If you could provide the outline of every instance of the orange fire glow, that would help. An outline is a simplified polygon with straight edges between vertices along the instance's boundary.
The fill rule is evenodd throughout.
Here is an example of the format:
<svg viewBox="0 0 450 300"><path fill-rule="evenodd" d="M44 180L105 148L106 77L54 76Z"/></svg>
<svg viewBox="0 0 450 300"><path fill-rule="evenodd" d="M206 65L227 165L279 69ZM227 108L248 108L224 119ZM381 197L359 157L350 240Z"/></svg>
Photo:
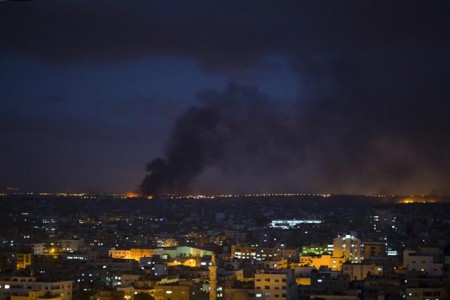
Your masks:
<svg viewBox="0 0 450 300"><path fill-rule="evenodd" d="M126 198L135 198L140 196L136 193L134 192L127 192L125 195Z"/></svg>
<svg viewBox="0 0 450 300"><path fill-rule="evenodd" d="M422 197L418 198L409 197L401 199L399 199L396 203L400 204L404 204L421 203L434 203L439 202L435 199L429 199Z"/></svg>

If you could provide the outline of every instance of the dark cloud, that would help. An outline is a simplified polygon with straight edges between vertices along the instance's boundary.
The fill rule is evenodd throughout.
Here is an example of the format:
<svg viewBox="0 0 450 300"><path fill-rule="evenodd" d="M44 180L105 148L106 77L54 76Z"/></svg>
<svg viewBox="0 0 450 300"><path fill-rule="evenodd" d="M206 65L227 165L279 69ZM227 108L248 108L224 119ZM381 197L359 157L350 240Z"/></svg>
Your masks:
<svg viewBox="0 0 450 300"><path fill-rule="evenodd" d="M18 48L54 62L85 58L105 60L128 59L149 55L170 55L195 58L207 69L231 69L238 71L252 65L263 63L267 55L276 54L287 55L295 59L310 55L319 56L324 53L350 51L354 54L391 49L403 49L423 47L448 47L449 41L443 37L449 33L449 4L445 1L434 1L430 3L419 1L385 1L369 2L341 1L337 2L323 1L304 2L300 1L287 1L282 4L269 1L229 1L225 2L175 1L142 1L130 3L122 1L73 1L64 3L43 0L23 3L3 3L0 12L0 46Z"/></svg>

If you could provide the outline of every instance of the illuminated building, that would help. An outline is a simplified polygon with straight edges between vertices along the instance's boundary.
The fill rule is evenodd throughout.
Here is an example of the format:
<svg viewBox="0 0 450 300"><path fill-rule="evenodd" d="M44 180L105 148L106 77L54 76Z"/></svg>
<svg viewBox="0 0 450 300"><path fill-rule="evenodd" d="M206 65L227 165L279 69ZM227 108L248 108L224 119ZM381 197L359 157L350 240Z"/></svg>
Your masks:
<svg viewBox="0 0 450 300"><path fill-rule="evenodd" d="M35 243L31 245L31 247L33 250L34 255L43 255L45 251L45 243Z"/></svg>
<svg viewBox="0 0 450 300"><path fill-rule="evenodd" d="M27 296L22 296L12 295L10 300L43 300L41 299L50 300L62 300L62 298L58 295L53 295L49 292L44 293L44 291L37 290L39 291L30 291Z"/></svg>
<svg viewBox="0 0 450 300"><path fill-rule="evenodd" d="M84 239L69 239L67 240L60 240L60 247L61 251L68 252L73 252L81 250L84 246Z"/></svg>
<svg viewBox="0 0 450 300"><path fill-rule="evenodd" d="M255 273L255 299L279 300L280 299L297 299L297 286L293 270L289 269L285 269L285 270L273 272Z"/></svg>
<svg viewBox="0 0 450 300"><path fill-rule="evenodd" d="M186 285L178 284L180 285L156 285L154 288L154 296L155 300L172 300L176 299L179 300L183 300L198 299L201 292L200 287L195 284L188 284L186 281Z"/></svg>
<svg viewBox="0 0 450 300"><path fill-rule="evenodd" d="M311 277L296 277L296 283L299 285L306 286L310 286L311 284Z"/></svg>
<svg viewBox="0 0 450 300"><path fill-rule="evenodd" d="M263 247L256 244L251 245L249 244L238 244L231 246L231 257L239 259L247 259L262 260L275 258L281 256L281 250L278 244L271 247Z"/></svg>
<svg viewBox="0 0 450 300"><path fill-rule="evenodd" d="M347 261L354 263L360 263L362 259L361 256L361 241L353 235L346 235L344 236L339 236L333 239L333 257L337 258L342 257Z"/></svg>
<svg viewBox="0 0 450 300"><path fill-rule="evenodd" d="M109 250L109 256L113 258L126 259L133 259L137 261L144 257L150 257L154 255L154 253L153 249L141 249L133 248L135 249L123 250L113 249Z"/></svg>
<svg viewBox="0 0 450 300"><path fill-rule="evenodd" d="M138 262L134 260L126 260L116 259L109 257L101 257L103 258L98 258L94 261L91 264L99 268L106 269L116 272L128 272L139 266Z"/></svg>
<svg viewBox="0 0 450 300"><path fill-rule="evenodd" d="M113 258L122 259L131 259L130 250L124 250L114 249L114 248L109 250L109 256Z"/></svg>
<svg viewBox="0 0 450 300"><path fill-rule="evenodd" d="M200 257L209 256L213 255L213 252L211 251L193 247L185 246L181 246L177 247L174 247L154 249L154 254L159 255L164 258L166 259L171 258L195 258Z"/></svg>
<svg viewBox="0 0 450 300"><path fill-rule="evenodd" d="M168 269L168 264L164 262L158 257L154 257L156 256L150 258L148 257L141 258L139 262L139 266L152 274L156 276L167 275Z"/></svg>
<svg viewBox="0 0 450 300"><path fill-rule="evenodd" d="M165 259L170 259L169 265L178 265L182 264L192 266L198 266L199 264L198 258L211 255L214 253L211 251L193 247L183 246L177 247L160 248L152 249L139 249L137 248L125 250L121 249L113 249L115 248L109 250L109 256L113 258L122 259L131 259L139 261L143 258L148 258L154 255L158 255Z"/></svg>
<svg viewBox="0 0 450 300"><path fill-rule="evenodd" d="M133 259L139 261L139 259L143 258L144 257L151 257L153 254L153 250L151 249L145 249L133 248L131 249L130 250L130 259Z"/></svg>
<svg viewBox="0 0 450 300"><path fill-rule="evenodd" d="M297 220L293 219L295 220L275 220L271 221L270 227L273 228L289 229L297 227L300 225L305 224L319 224L323 222L320 220Z"/></svg>
<svg viewBox="0 0 450 300"><path fill-rule="evenodd" d="M332 256L328 254L325 254L321 255L301 255L300 260L300 266L310 266L320 270L321 267L325 267L330 269L333 271L339 271L342 269L342 265L345 261L346 260L342 257L332 257Z"/></svg>
<svg viewBox="0 0 450 300"><path fill-rule="evenodd" d="M213 252L208 250L204 250L204 249L186 246L179 246L174 249L166 248L164 249L164 253L170 255L170 257L197 257L212 256Z"/></svg>
<svg viewBox="0 0 450 300"><path fill-rule="evenodd" d="M178 242L173 238L157 238L156 240L157 246L158 248L169 247L174 247L178 246Z"/></svg>
<svg viewBox="0 0 450 300"><path fill-rule="evenodd" d="M333 245L321 244L312 244L308 246L303 246L302 249L301 254L303 255L314 254L318 255L327 254L331 254L333 250Z"/></svg>
<svg viewBox="0 0 450 300"><path fill-rule="evenodd" d="M32 263L32 253L17 253L16 256L16 266L17 270L24 269L31 265Z"/></svg>
<svg viewBox="0 0 450 300"><path fill-rule="evenodd" d="M374 215L371 216L371 222L373 226L374 231L376 232L380 232L387 229L392 229L396 231L398 230L398 222L397 218L391 211L387 210L382 210L380 209L375 211Z"/></svg>
<svg viewBox="0 0 450 300"><path fill-rule="evenodd" d="M167 261L167 266L177 266L182 265L190 267L196 267L200 266L200 258L198 257L177 257L179 258L174 258Z"/></svg>
<svg viewBox="0 0 450 300"><path fill-rule="evenodd" d="M29 291L41 291L45 293L46 291L50 291L52 296L56 296L63 300L72 300L72 288L73 282L69 281L47 282L37 281L36 277L9 277L5 278L0 278L0 298L3 299L8 298L14 295L17 296L30 297Z"/></svg>
<svg viewBox="0 0 450 300"><path fill-rule="evenodd" d="M155 297L155 286L168 286L169 293L165 293L166 290L163 289L159 291L159 297L165 299L162 297L166 296L170 299L179 299L177 298L170 298L170 296L176 294L171 287L178 285L179 281L179 277L171 277L173 278L165 277L160 279L162 280L156 281L151 279L141 278L137 280L130 278L126 281L124 281L124 275L122 275L122 284L115 289L118 291L124 293L124 298L128 300L133 298L133 296L139 293L143 293L151 295L153 297Z"/></svg>

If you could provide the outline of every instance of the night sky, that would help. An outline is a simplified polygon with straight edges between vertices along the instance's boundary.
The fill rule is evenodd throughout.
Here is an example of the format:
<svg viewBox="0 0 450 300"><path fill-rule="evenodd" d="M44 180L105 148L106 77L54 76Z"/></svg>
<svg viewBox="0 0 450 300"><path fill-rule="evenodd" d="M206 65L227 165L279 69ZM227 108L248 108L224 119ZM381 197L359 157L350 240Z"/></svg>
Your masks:
<svg viewBox="0 0 450 300"><path fill-rule="evenodd" d="M18 187L21 191L118 192L140 190L146 193L211 193L288 192L450 194L450 5L448 1L156 1L77 0L56 1L0 1L0 187Z"/></svg>

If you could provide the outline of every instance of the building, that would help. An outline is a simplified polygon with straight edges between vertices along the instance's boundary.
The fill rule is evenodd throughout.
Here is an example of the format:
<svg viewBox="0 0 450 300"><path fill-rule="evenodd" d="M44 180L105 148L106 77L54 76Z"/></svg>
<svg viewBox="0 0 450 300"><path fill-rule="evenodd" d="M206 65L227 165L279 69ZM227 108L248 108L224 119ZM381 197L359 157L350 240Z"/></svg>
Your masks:
<svg viewBox="0 0 450 300"><path fill-rule="evenodd" d="M299 227L300 225L307 224L320 224L323 222L320 220L314 220L310 219L306 220L298 220L292 219L294 220L272 220L270 224L271 229L272 228L289 229L290 229Z"/></svg>
<svg viewBox="0 0 450 300"><path fill-rule="evenodd" d="M302 255L316 254L317 255L328 254L332 254L333 250L333 245L331 244L319 244L313 243L313 244L305 246L302 247L301 254Z"/></svg>
<svg viewBox="0 0 450 300"><path fill-rule="evenodd" d="M16 256L16 269L18 270L28 268L26 267L31 266L32 262L32 253L17 253Z"/></svg>
<svg viewBox="0 0 450 300"><path fill-rule="evenodd" d="M353 235L348 234L343 236L339 236L333 239L333 257L343 257L345 261L348 261L352 263L360 263L362 259L361 254L361 241Z"/></svg>
<svg viewBox="0 0 450 300"><path fill-rule="evenodd" d="M267 247L262 246L257 244L238 244L231 246L231 257L239 259L249 259L260 260L271 259L281 257L281 249L279 245L275 245Z"/></svg>
<svg viewBox="0 0 450 300"><path fill-rule="evenodd" d="M132 259L138 261L142 258L145 257L150 257L154 255L154 253L153 249L146 249L134 248L126 250L114 249L114 248L110 250L109 251L109 256L113 258L124 259Z"/></svg>
<svg viewBox="0 0 450 300"><path fill-rule="evenodd" d="M363 299L398 299L401 297L403 285L397 276L384 276L371 276L367 277L362 284L362 293Z"/></svg>
<svg viewBox="0 0 450 300"><path fill-rule="evenodd" d="M173 249L169 248L165 248L164 250L164 254L168 255L171 257L197 257L212 256L213 252L209 250L206 250L199 248L187 246L179 246Z"/></svg>
<svg viewBox="0 0 450 300"><path fill-rule="evenodd" d="M181 283L181 282L177 285L156 285L154 288L154 296L155 300L185 300L204 299L204 292L202 292L199 285L191 282Z"/></svg>
<svg viewBox="0 0 450 300"><path fill-rule="evenodd" d="M66 252L73 252L81 250L84 246L84 239L68 239L66 240L60 240L60 247L61 251Z"/></svg>
<svg viewBox="0 0 450 300"><path fill-rule="evenodd" d="M333 271L338 271L342 270L342 265L345 261L346 260L342 257L332 257L332 256L328 254L323 254L325 255L302 255L300 258L300 266L310 266L316 268L314 269L319 269L324 267L329 269Z"/></svg>
<svg viewBox="0 0 450 300"><path fill-rule="evenodd" d="M448 295L445 289L440 287L431 287L415 288L411 288L407 287L405 291L405 299L412 300L436 299L439 300L447 299Z"/></svg>
<svg viewBox="0 0 450 300"><path fill-rule="evenodd" d="M121 282L120 286L125 287L133 285L134 283L140 279L140 275L136 274L123 274L119 277L121 277Z"/></svg>
<svg viewBox="0 0 450 300"><path fill-rule="evenodd" d="M441 276L443 273L443 264L439 263L435 263L433 262L433 258L432 256L410 255L407 267L409 271L412 271L419 272L426 275L431 276Z"/></svg>
<svg viewBox="0 0 450 300"><path fill-rule="evenodd" d="M176 239L172 238L165 238L161 237L156 239L156 244L158 248L169 247L174 247L178 246L178 242Z"/></svg>
<svg viewBox="0 0 450 300"><path fill-rule="evenodd" d="M45 243L35 243L31 245L31 247L33 250L33 254L36 255L43 255L45 251Z"/></svg>
<svg viewBox="0 0 450 300"><path fill-rule="evenodd" d="M261 269L284 269L288 268L288 263L287 259L283 259L279 258L281 259L275 259L258 261L256 262L256 266Z"/></svg>
<svg viewBox="0 0 450 300"><path fill-rule="evenodd" d="M243 269L232 269L228 268L224 269L223 268L219 268L217 271L218 276L221 277L226 280L235 280L240 281L240 282L244 280L244 273Z"/></svg>
<svg viewBox="0 0 450 300"><path fill-rule="evenodd" d="M293 270L289 269L284 270L259 273L255 273L255 298L258 299L276 300L287 299L297 299L297 286Z"/></svg>
<svg viewBox="0 0 450 300"><path fill-rule="evenodd" d="M238 242L242 242L246 240L247 238L247 233L245 232L234 230L226 230L225 233L227 239Z"/></svg>
<svg viewBox="0 0 450 300"><path fill-rule="evenodd" d="M299 260L299 249L297 248L285 248L285 247L281 249L281 255L282 257L287 259L291 262L298 262Z"/></svg>
<svg viewBox="0 0 450 300"><path fill-rule="evenodd" d="M240 287L241 288L225 288L225 300L254 300L255 298L255 290L253 289L244 288Z"/></svg>
<svg viewBox="0 0 450 300"><path fill-rule="evenodd" d="M367 276L374 275L378 276L381 275L383 270L381 266L378 266L374 264L368 264L360 263L356 264L347 263L343 264L342 272L343 270L343 275L347 276L350 280L364 280Z"/></svg>
<svg viewBox="0 0 450 300"><path fill-rule="evenodd" d="M212 251L202 249L193 247L185 246L179 246L177 247L158 248L152 249L143 249L139 248L125 249L117 249L113 248L109 250L109 256L113 258L124 259L132 259L138 261L145 257L151 257L154 255L159 255L165 259L174 258L194 258L213 255Z"/></svg>
<svg viewBox="0 0 450 300"><path fill-rule="evenodd" d="M42 299L49 300L62 300L62 299L59 295L55 295L48 291L44 293L44 291L39 290L37 291L31 291L25 296L16 296L12 295L11 298L11 300L44 300Z"/></svg>
<svg viewBox="0 0 450 300"><path fill-rule="evenodd" d="M19 296L30 297L29 291L41 291L45 293L48 292L53 296L59 297L63 300L72 300L73 281L63 281L51 282L37 281L36 277L6 277L4 278L0 278L0 299L8 299L13 296Z"/></svg>
<svg viewBox="0 0 450 300"><path fill-rule="evenodd" d="M435 277L441 276L443 273L443 264L435 262L435 259L439 259L439 251L433 251L429 250L435 248L424 248L423 251L420 247L418 251L410 250L403 250L403 265L408 271L413 272L419 272L424 275Z"/></svg>
<svg viewBox="0 0 450 300"><path fill-rule="evenodd" d="M381 257L386 255L386 243L382 242L364 242L363 247L363 255L364 259L376 257Z"/></svg>

